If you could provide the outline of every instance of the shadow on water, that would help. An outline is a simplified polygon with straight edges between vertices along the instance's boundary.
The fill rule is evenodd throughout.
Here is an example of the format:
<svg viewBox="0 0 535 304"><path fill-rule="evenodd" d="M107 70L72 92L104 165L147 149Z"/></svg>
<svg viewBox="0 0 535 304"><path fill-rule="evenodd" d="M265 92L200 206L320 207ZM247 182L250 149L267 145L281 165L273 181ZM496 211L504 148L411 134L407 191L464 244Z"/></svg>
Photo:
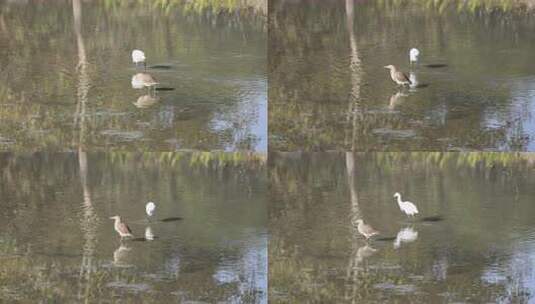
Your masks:
<svg viewBox="0 0 535 304"><path fill-rule="evenodd" d="M151 65L153 66L149 66L148 69L172 69L172 66L170 65Z"/></svg>
<svg viewBox="0 0 535 304"><path fill-rule="evenodd" d="M377 241L392 241L396 240L396 237L390 236L387 236L383 237L375 239Z"/></svg>
<svg viewBox="0 0 535 304"><path fill-rule="evenodd" d="M413 87L414 88L426 88L430 86L430 84L426 83L423 83L419 84Z"/></svg>
<svg viewBox="0 0 535 304"><path fill-rule="evenodd" d="M446 64L428 64L424 66L427 66L425 67L432 68L441 68L449 66Z"/></svg>
<svg viewBox="0 0 535 304"><path fill-rule="evenodd" d="M166 218L159 220L162 222L170 222L183 220L183 218L181 217L170 217Z"/></svg>
<svg viewBox="0 0 535 304"><path fill-rule="evenodd" d="M421 218L419 221L422 222L436 222L443 221L444 219L444 217L440 215L433 215L435 216L430 216Z"/></svg>

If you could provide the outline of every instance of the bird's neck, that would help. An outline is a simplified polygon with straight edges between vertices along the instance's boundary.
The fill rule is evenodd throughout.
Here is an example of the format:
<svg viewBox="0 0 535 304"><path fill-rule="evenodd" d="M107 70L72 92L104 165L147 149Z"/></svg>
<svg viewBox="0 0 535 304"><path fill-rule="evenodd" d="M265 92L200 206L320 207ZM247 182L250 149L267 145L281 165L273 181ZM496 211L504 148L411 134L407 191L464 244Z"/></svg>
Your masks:
<svg viewBox="0 0 535 304"><path fill-rule="evenodd" d="M401 206L402 201L400 196L397 196L397 200L398 204L400 204Z"/></svg>

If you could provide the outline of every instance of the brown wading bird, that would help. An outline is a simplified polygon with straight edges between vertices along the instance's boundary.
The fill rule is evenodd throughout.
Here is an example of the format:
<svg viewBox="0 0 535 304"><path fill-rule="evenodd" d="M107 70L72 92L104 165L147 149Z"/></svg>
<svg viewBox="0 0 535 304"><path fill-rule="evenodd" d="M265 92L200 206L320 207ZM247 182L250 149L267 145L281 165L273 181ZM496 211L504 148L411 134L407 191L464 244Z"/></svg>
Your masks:
<svg viewBox="0 0 535 304"><path fill-rule="evenodd" d="M136 73L132 78L131 82L132 88L137 89L141 89L145 87L149 88L153 88L159 83L155 80L153 76L147 73Z"/></svg>
<svg viewBox="0 0 535 304"><path fill-rule="evenodd" d="M133 237L132 231L131 230L126 223L122 222L120 216L117 215L109 218L115 220L114 227L115 231L120 235L121 239L121 240L125 237Z"/></svg>
<svg viewBox="0 0 535 304"><path fill-rule="evenodd" d="M398 85L410 85L411 81L407 75L397 69L395 66L391 65L384 66L384 68L386 68L390 70L390 75L392 80Z"/></svg>
<svg viewBox="0 0 535 304"><path fill-rule="evenodd" d="M354 222L357 224L357 229L359 233L363 235L366 239L367 240L373 236L380 234L378 233L380 232L376 230L369 225L365 224L362 219L359 219Z"/></svg>

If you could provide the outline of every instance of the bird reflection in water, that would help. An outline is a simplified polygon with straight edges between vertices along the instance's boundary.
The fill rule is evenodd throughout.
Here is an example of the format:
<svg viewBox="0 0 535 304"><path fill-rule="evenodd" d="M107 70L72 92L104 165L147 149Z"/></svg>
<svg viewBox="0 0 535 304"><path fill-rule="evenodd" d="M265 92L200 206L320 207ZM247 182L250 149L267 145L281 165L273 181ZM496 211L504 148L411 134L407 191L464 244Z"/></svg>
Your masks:
<svg viewBox="0 0 535 304"><path fill-rule="evenodd" d="M418 237L418 232L411 227L405 227L399 231L393 244L395 249L398 249L401 245L401 243L409 243L415 241Z"/></svg>
<svg viewBox="0 0 535 304"><path fill-rule="evenodd" d="M389 104L388 109L393 110L398 106L403 103L404 99L409 95L403 93L400 91L397 92L397 93L391 96Z"/></svg>
<svg viewBox="0 0 535 304"><path fill-rule="evenodd" d="M366 244L365 246L359 247L356 253L356 262L357 266L359 264L367 258L372 257L370 256L374 255L377 251L378 250Z"/></svg>
<svg viewBox="0 0 535 304"><path fill-rule="evenodd" d="M155 236L153 232L151 227L149 226L148 225L145 229L145 240L152 241L155 239Z"/></svg>
<svg viewBox="0 0 535 304"><path fill-rule="evenodd" d="M411 83L410 83L409 87L411 91L414 91L417 87L418 89L418 81L415 73L411 71L410 73L409 71L409 79Z"/></svg>
<svg viewBox="0 0 535 304"><path fill-rule="evenodd" d="M112 263L116 266L127 266L126 260L128 257L129 253L131 250L131 248L121 243L121 245L114 251L113 256L114 262Z"/></svg>
<svg viewBox="0 0 535 304"><path fill-rule="evenodd" d="M378 250L372 247L367 243L363 246L357 247L357 241L353 245L353 249L352 253L350 257L349 264L347 270L347 279L353 281L357 281L358 273L362 270L366 270L366 262L363 267L361 266L366 260L375 254Z"/></svg>
<svg viewBox="0 0 535 304"><path fill-rule="evenodd" d="M158 103L160 98L159 97L155 95L153 96L150 94L146 95L144 95L139 97L136 102L133 103L136 107L141 109L144 108L148 108L153 106Z"/></svg>

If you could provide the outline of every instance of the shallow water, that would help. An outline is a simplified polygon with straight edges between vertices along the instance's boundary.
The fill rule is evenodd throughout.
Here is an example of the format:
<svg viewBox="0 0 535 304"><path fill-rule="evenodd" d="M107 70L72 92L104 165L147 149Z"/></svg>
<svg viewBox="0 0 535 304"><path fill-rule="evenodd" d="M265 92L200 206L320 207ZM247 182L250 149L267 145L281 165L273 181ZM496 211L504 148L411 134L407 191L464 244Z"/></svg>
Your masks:
<svg viewBox="0 0 535 304"><path fill-rule="evenodd" d="M270 143L273 151L320 150L395 151L420 150L433 151L460 150L535 151L535 106L533 95L535 84L535 64L532 58L535 47L531 34L535 28L534 12L508 5L509 1L497 1L484 7L486 1L434 1L418 0L396 1L300 1L274 0L270 6L269 68L270 94ZM401 88L396 86L384 66L391 64L414 77L416 86ZM410 66L408 52L413 46L420 50L419 62Z"/></svg>
<svg viewBox="0 0 535 304"><path fill-rule="evenodd" d="M81 144L93 149L116 149L162 151L193 149L202 150L244 150L267 151L267 136L266 17L260 6L249 7L249 1L235 2L231 8L214 8L206 3L194 6L175 1L158 3L142 1L56 1L44 4L38 1L0 1L0 105L0 150L71 150ZM142 49L147 57L147 72L155 78L161 90L150 92L146 89L134 89L131 83L132 77L145 69L132 63L131 51L136 48Z"/></svg>
<svg viewBox="0 0 535 304"><path fill-rule="evenodd" d="M202 303L267 303L267 226L265 164L265 156L241 154L153 154L130 154L124 153L88 154L83 153L17 155L0 153L0 198L2 202L0 244L0 296L4 301L25 303L37 299L47 302L92 302L106 303L118 301L152 303L191 302ZM119 214L133 231L134 239L121 241L113 229L113 221L108 217ZM145 203L150 200L156 203L156 213L149 222L145 214ZM179 220L163 221L161 220L179 216Z"/></svg>
<svg viewBox="0 0 535 304"><path fill-rule="evenodd" d="M535 259L534 170L535 162L532 155L523 155L483 153L372 153L368 154L320 153L270 153L270 174L271 190L269 260L269 296L272 303L531 303L535 294L535 279L533 268ZM408 219L399 209L393 197L394 192L401 192L403 200L413 201L421 213L414 219ZM380 235L367 243L350 222L358 218L380 231Z"/></svg>

